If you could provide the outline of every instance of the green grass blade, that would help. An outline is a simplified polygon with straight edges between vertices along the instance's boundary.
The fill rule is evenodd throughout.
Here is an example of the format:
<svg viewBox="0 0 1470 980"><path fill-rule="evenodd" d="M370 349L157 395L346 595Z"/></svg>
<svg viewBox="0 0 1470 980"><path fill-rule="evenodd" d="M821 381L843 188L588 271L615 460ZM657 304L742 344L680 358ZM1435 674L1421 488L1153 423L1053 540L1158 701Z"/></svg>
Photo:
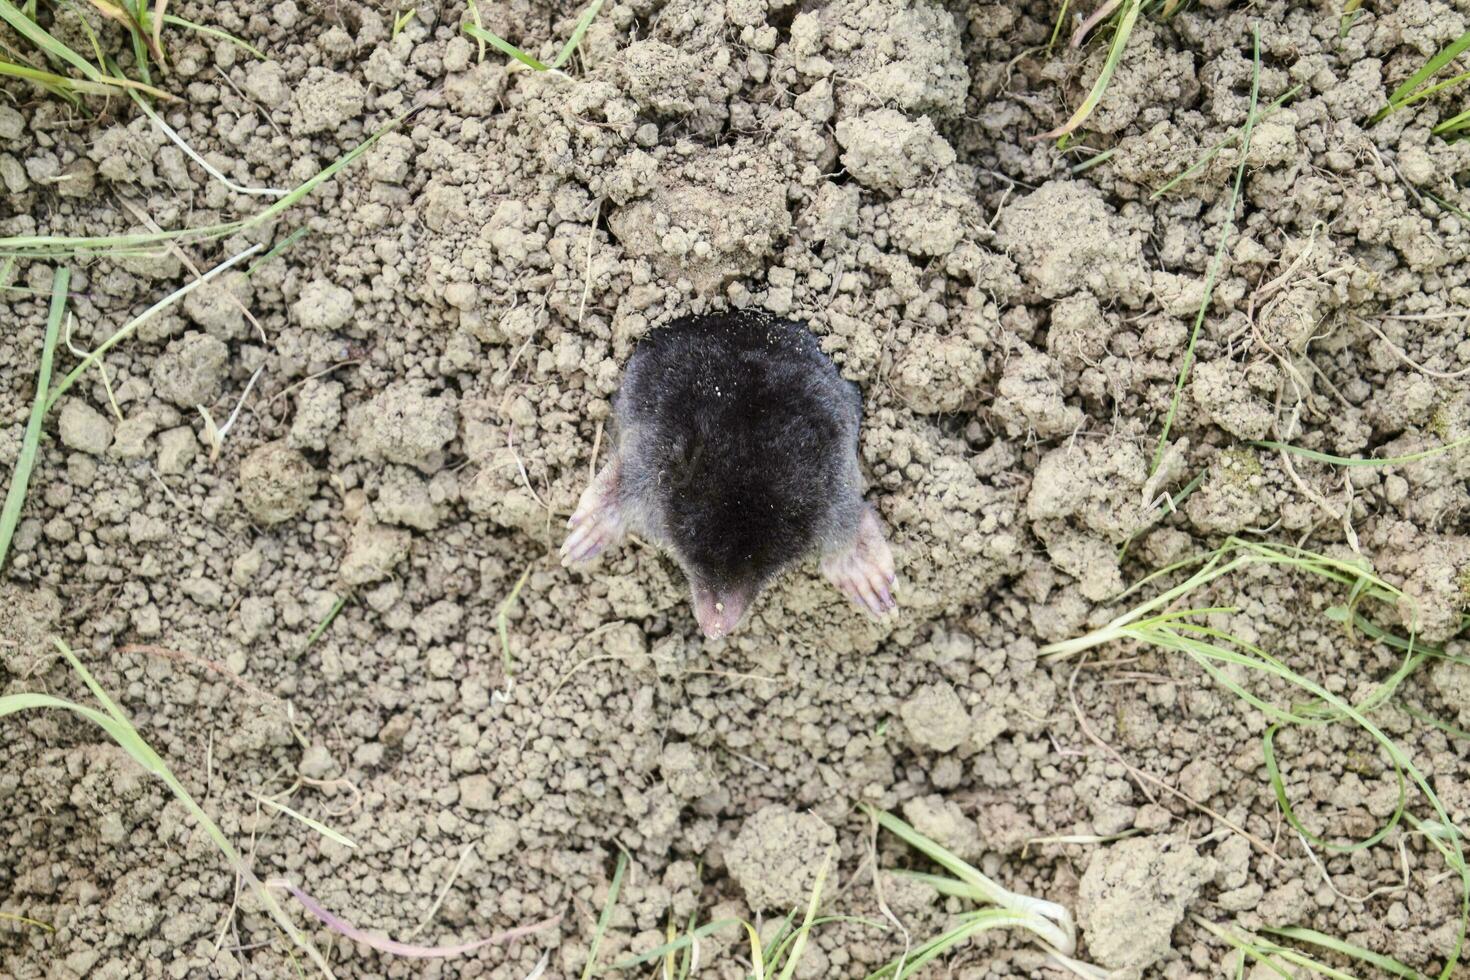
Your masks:
<svg viewBox="0 0 1470 980"><path fill-rule="evenodd" d="M1444 136L1453 135L1466 128L1470 128L1470 109L1456 115L1438 124L1432 130L1432 134Z"/></svg>
<svg viewBox="0 0 1470 980"><path fill-rule="evenodd" d="M199 24L171 14L165 14L162 19L165 24L183 28L205 35L221 39L238 47L260 60L270 60L263 52L247 42L221 29Z"/></svg>
<svg viewBox="0 0 1470 980"><path fill-rule="evenodd" d="M261 803L277 810L294 819L325 837L337 843L350 849L355 849L357 845L350 839L333 829L307 816L272 798L258 794L251 794Z"/></svg>
<svg viewBox="0 0 1470 980"><path fill-rule="evenodd" d="M511 656L508 627L509 611L516 601L533 568L529 564L515 584L509 595L501 603L497 611L496 618L497 630L503 654L503 670L507 682L512 678L514 667Z"/></svg>
<svg viewBox="0 0 1470 980"><path fill-rule="evenodd" d="M1076 130L1092 113L1100 102L1122 57L1143 5L1143 0L1127 0L1111 41L1106 60L1098 77L1089 93L1070 118L1060 126L1033 138L1038 139L1058 139Z"/></svg>
<svg viewBox="0 0 1470 980"><path fill-rule="evenodd" d="M1406 713L1420 721L1433 727L1458 740L1470 741L1470 731L1458 727L1440 720L1411 706L1405 705L1402 708Z"/></svg>
<svg viewBox="0 0 1470 980"><path fill-rule="evenodd" d="M1441 91L1454 87L1470 78L1470 72L1456 75L1419 90L1406 98L1399 104L1400 108L1413 104L1431 97Z"/></svg>
<svg viewBox="0 0 1470 980"><path fill-rule="evenodd" d="M1394 769L1397 782L1398 798L1393 815L1376 831L1367 837L1346 845L1331 843L1305 828L1290 802L1276 759L1274 748L1274 737L1280 725L1272 725L1262 734L1262 750L1269 781L1282 813L1289 825L1317 847L1336 853L1353 853L1373 846L1385 839L1401 823L1407 804L1407 786L1402 768L1395 761Z"/></svg>
<svg viewBox="0 0 1470 980"><path fill-rule="evenodd" d="M79 81L28 66L0 59L0 75L18 78L31 82L47 92L75 105L81 104L77 92L88 91L92 94L106 94L106 86L96 86L97 91L91 91L92 83Z"/></svg>
<svg viewBox="0 0 1470 980"><path fill-rule="evenodd" d="M308 636L301 649L301 653L304 653L312 647L326 631L345 606L351 596L350 592L345 592L334 603L322 620L317 624Z"/></svg>
<svg viewBox="0 0 1470 980"><path fill-rule="evenodd" d="M1261 926L1260 931L1268 934L1311 944L1359 961L1370 964L1387 973L1410 980L1423 980L1423 974L1390 957L1375 953L1362 947L1310 929L1298 927L1278 927Z"/></svg>
<svg viewBox="0 0 1470 980"><path fill-rule="evenodd" d="M0 920L10 921L41 929L49 933L55 933L55 927L45 922L14 913L0 911Z"/></svg>
<svg viewBox="0 0 1470 980"><path fill-rule="evenodd" d="M1241 953L1240 963L1242 968L1237 971L1237 976L1243 975L1244 956L1248 956L1285 980L1297 980L1295 973L1289 972L1275 961L1274 954L1280 951L1280 947L1252 942L1198 916L1194 916L1194 922ZM1324 967L1323 970L1329 972L1312 971L1321 975L1331 977L1335 980L1357 980L1359 979Z"/></svg>
<svg viewBox="0 0 1470 980"><path fill-rule="evenodd" d="M1352 467L1360 466L1379 467L1402 465L1439 455L1470 444L1470 437L1464 437L1448 443L1422 451L1402 456L1387 458L1349 458L1324 453L1275 441L1265 440L1253 440L1249 444L1253 446L1285 452L1313 461L1339 466Z"/></svg>
<svg viewBox="0 0 1470 980"><path fill-rule="evenodd" d="M245 272L246 277L250 278L265 264L286 251L309 232L309 228L303 227L293 231L253 263Z"/></svg>
<svg viewBox="0 0 1470 980"><path fill-rule="evenodd" d="M620 851L610 885L606 902L599 917L588 953L588 957L581 975L581 980L587 980L594 975L596 959L602 940L610 922L613 909L616 903L628 862L628 854Z"/></svg>
<svg viewBox="0 0 1470 980"><path fill-rule="evenodd" d="M79 12L77 4L81 0L66 0L66 5L73 13L86 36L92 52L94 63L105 73L106 56L101 43L89 20Z"/></svg>
<svg viewBox="0 0 1470 980"><path fill-rule="evenodd" d="M1193 360L1196 343L1213 297L1214 288L1235 223L1235 209L1239 200L1253 133L1258 103L1261 68L1259 25L1253 28L1253 67L1250 102L1242 139L1242 146L1225 223L1207 274L1203 299L1193 325L1172 398L1149 470L1150 476L1156 471L1167 447L1169 433L1177 413Z"/></svg>
<svg viewBox="0 0 1470 980"><path fill-rule="evenodd" d="M1174 187L1204 169L1223 149L1236 141L1244 133L1244 125L1210 147L1203 156L1188 168L1151 193L1149 200L1154 201L1161 197ZM1303 88L1302 83L1294 86L1258 112L1252 111L1251 116L1254 122L1259 122L1270 117L1288 101L1296 96Z"/></svg>
<svg viewBox="0 0 1470 980"><path fill-rule="evenodd" d="M463 31L472 37L489 43L507 55L515 59L535 71L547 71L550 67L501 38L492 32L474 24L464 24Z"/></svg>
<svg viewBox="0 0 1470 980"><path fill-rule="evenodd" d="M1436 54L1423 66L1390 94L1388 101L1370 120L1370 124L1378 122L1402 106L1407 98L1411 95L1426 81L1470 47L1470 31L1467 31Z"/></svg>
<svg viewBox="0 0 1470 980"><path fill-rule="evenodd" d="M695 941L729 927L744 925L743 921L735 918L723 918L709 922L673 940L637 956L620 961L606 969L616 972L625 971L637 966L652 962L673 952L691 948Z"/></svg>
<svg viewBox="0 0 1470 980"><path fill-rule="evenodd" d="M104 80L101 71L45 30L8 0L0 0L0 18L38 49L56 61L70 64L90 80L100 82Z"/></svg>
<svg viewBox="0 0 1470 980"><path fill-rule="evenodd" d="M801 959L807 941L813 927L813 921L819 906L831 858L829 850L818 870L806 911L802 924L794 935L794 940L788 952L784 967L779 976L779 980L790 980Z"/></svg>
<svg viewBox="0 0 1470 980"><path fill-rule="evenodd" d="M593 0L576 24L572 33L552 63L550 67L554 69L560 69L572 56L603 5L604 0Z"/></svg>
<svg viewBox="0 0 1470 980"><path fill-rule="evenodd" d="M98 80L75 79L14 62L0 60L0 74L27 80L65 97L77 92L106 97L133 90L146 92L156 98L171 101L178 101L172 95L147 85L129 79L103 76Z"/></svg>
<svg viewBox="0 0 1470 980"><path fill-rule="evenodd" d="M46 393L50 385L54 356L60 334L61 324L66 305L70 280L70 269L64 267L54 270L51 300L44 334L33 403L3 506L0 510L0 572L4 569L8 551L24 505L30 478L38 453L43 421L47 405Z"/></svg>

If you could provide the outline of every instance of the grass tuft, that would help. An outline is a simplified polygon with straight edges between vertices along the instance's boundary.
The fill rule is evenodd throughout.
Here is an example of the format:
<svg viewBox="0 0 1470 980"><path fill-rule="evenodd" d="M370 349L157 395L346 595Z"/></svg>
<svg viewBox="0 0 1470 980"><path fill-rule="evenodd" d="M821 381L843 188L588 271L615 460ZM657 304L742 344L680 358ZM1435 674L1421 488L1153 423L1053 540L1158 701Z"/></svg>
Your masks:
<svg viewBox="0 0 1470 980"><path fill-rule="evenodd" d="M872 974L866 980L904 980L950 949L988 930L1017 927L1029 932L1054 961L1080 976L1102 978L1106 973L1093 966L1070 959L1076 945L1076 926L1069 912L1062 905L1009 891L936 842L892 814L865 805L864 809L876 822L948 872L947 876L904 870L896 873L928 885L941 895L962 898L978 906L990 906L961 914L959 923L944 933L918 945Z"/></svg>
<svg viewBox="0 0 1470 980"><path fill-rule="evenodd" d="M263 210L250 217L203 227L109 236L21 236L0 238L0 260L11 258L33 258L50 259L94 253L116 256L148 253L170 243L212 241L241 233L270 222L294 206L365 153L385 135L400 127L422 107L416 106L382 126L351 150Z"/></svg>
<svg viewBox="0 0 1470 980"><path fill-rule="evenodd" d="M559 71L571 58L606 0L593 0L580 17L568 39L550 64L545 63L483 27L478 10L472 0L469 7L474 22L464 24L462 28L466 34L480 42L482 60L484 43L488 43L531 70L540 72Z"/></svg>
<svg viewBox="0 0 1470 980"><path fill-rule="evenodd" d="M1388 116L1406 107L1470 79L1470 72L1463 73L1434 84L1425 84L1470 47L1470 31L1467 31L1438 52L1390 94L1387 101L1369 121L1369 125L1378 123ZM1462 135L1470 126L1470 110L1443 121L1433 128L1433 133L1452 137Z"/></svg>
<svg viewBox="0 0 1470 980"><path fill-rule="evenodd" d="M234 871L250 885L267 913L290 940L293 947L300 950L329 978L333 975L325 959L308 937L297 929L274 896L256 876L219 827L194 799L162 758L149 744L66 644L55 638L54 645L102 706L100 710L48 694L22 693L0 696L0 718L25 710L57 710L74 714L98 726L147 772L163 781L221 853Z"/></svg>
<svg viewBox="0 0 1470 980"><path fill-rule="evenodd" d="M683 980L697 971L699 940L734 926L743 929L748 942L751 967L747 980L790 980L799 966L812 931L824 925L840 922L858 923L882 929L883 925L870 920L847 916L817 916L832 857L830 851L818 869L801 923L797 926L795 908L785 916L767 941L762 942L755 925L742 919L729 917L711 921L695 928L693 915L684 934L679 936L672 922L667 926L669 941L640 955L623 960L603 970L583 974L583 980L596 973L628 971L645 964L662 961L658 975L666 980ZM607 918L612 906L611 895L602 917ZM676 962L676 954L683 952L682 960Z"/></svg>
<svg viewBox="0 0 1470 980"><path fill-rule="evenodd" d="M1097 25L1106 21L1112 28L1112 36L1102 69L1083 101L1064 123L1052 130L1031 138L1065 140L1087 120L1099 105L1126 50L1128 41L1141 14L1149 13L1168 18L1183 6L1183 0L1102 0L1090 16L1084 19L1072 36L1071 47L1078 48ZM1061 31L1070 4L1064 1L1046 50L1052 50Z"/></svg>
<svg viewBox="0 0 1470 980"><path fill-rule="evenodd" d="M17 60L0 59L0 73L32 82L51 94L78 105L82 94L108 96L131 90L146 92L154 98L176 101L175 97L153 86L147 67L150 59L162 67L162 51L156 48L144 25L148 16L147 0L135 0L135 5L107 0L92 0L92 5L99 13L122 26L132 41L140 79L129 79L99 56L99 65L94 65L36 22L34 3L20 8L10 0L0 0L0 18L30 45L31 51L47 68L22 61L23 53L7 48ZM90 36L95 54L101 51L95 36Z"/></svg>
<svg viewBox="0 0 1470 980"><path fill-rule="evenodd" d="M1380 842L1404 821L1423 831L1461 881L1461 904L1456 942L1439 977L1444 980L1455 976L1470 921L1470 869L1466 868L1462 836L1427 777L1411 758L1371 717L1426 660L1446 657L1446 653L1380 629L1357 610L1369 601L1392 609L1405 600L1405 594L1375 574L1366 563L1342 560L1290 546L1260 544L1232 538L1214 551L1158 570L1127 590L1125 597L1166 576L1192 571L1184 581L1127 610L1111 622L1083 636L1044 647L1041 655L1069 657L1121 640L1186 655L1222 687L1264 715L1269 723L1262 736L1262 751L1268 777L1285 820L1305 838L1327 850L1349 854ZM1405 652L1403 664L1369 693L1351 703L1257 646L1199 621L1207 614L1238 611L1227 607L1176 607L1219 579L1259 566L1299 572L1347 589L1346 603L1329 611L1328 618L1341 624L1349 637L1357 633ZM1345 723L1353 724L1374 739L1394 769L1400 795L1392 815L1372 835L1346 843L1330 842L1306 830L1292 807L1274 750L1275 733L1286 727L1323 727ZM1282 707L1259 696L1245 686L1249 675L1283 682L1307 700ZM1412 784L1434 815L1433 822L1419 820L1409 811L1408 788Z"/></svg>

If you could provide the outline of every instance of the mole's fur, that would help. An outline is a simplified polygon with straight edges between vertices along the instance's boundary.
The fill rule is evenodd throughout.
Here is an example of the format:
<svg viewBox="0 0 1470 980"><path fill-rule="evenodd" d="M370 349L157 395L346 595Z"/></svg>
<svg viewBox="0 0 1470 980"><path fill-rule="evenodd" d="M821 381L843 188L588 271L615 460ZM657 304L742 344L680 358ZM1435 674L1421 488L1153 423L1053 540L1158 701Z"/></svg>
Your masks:
<svg viewBox="0 0 1470 980"><path fill-rule="evenodd" d="M820 551L827 576L875 615L891 609L892 562L874 511L863 501L857 449L862 400L856 386L842 377L805 325L764 314L738 312L681 318L646 335L634 351L613 404L615 454L583 497L562 554L569 562L589 559L629 529L672 552L690 580L697 617L708 636L725 635L770 578L812 551Z"/></svg>

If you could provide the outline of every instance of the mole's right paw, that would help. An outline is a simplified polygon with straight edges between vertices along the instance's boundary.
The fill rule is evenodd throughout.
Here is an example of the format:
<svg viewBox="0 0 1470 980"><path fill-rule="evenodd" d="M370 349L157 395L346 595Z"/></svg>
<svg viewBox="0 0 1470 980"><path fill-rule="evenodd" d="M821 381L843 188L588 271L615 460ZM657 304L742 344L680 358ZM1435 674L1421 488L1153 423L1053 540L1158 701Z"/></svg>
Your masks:
<svg viewBox="0 0 1470 980"><path fill-rule="evenodd" d="M821 560L821 569L825 576L857 605L879 619L898 606L890 591L896 579L892 554L875 510L868 505L864 510L855 540L848 550L828 555Z"/></svg>
<svg viewBox="0 0 1470 980"><path fill-rule="evenodd" d="M606 549L621 540L626 528L626 523L617 500L618 466L615 460L603 468L581 496L576 510L567 523L571 531L559 551L563 566L591 560Z"/></svg>

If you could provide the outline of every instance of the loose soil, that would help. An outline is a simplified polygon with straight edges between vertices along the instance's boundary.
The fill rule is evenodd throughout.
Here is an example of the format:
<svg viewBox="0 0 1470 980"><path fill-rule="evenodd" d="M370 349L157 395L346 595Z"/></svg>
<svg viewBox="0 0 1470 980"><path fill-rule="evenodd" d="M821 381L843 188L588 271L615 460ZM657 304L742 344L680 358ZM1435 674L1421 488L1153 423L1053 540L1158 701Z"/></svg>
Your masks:
<svg viewBox="0 0 1470 980"><path fill-rule="evenodd" d="M1470 446L1390 469L1341 469L1250 445L1271 438L1341 456L1410 454L1470 435L1470 224L1458 210L1470 149L1429 134L1459 104L1436 98L1369 126L1386 93L1466 27L1466 2L1369 3L1343 36L1336 4L1202 2L1164 22L1143 18L1102 104L1069 150L1035 137L1066 119L1101 67L1106 42L1048 49L1056 5L874 0L633 0L605 6L563 74L513 70L460 33L468 9L430 0L394 35L395 8L357 1L179 2L168 12L235 33L271 56L259 63L226 42L170 31L165 120L206 159L243 187L293 187L413 106L423 107L299 207L236 238L147 256L73 262L70 344L90 349L161 297L249 244L295 243L255 268L226 275L142 327L68 394L52 417L0 594L0 690L86 695L46 638L65 637L263 877L285 876L352 923L400 939L413 934L469 850L420 942L458 942L565 912L557 928L455 961L394 960L316 929L338 976L525 977L548 950L547 977L580 974L620 848L632 858L598 961L657 946L670 919L779 916L804 898L829 852L828 910L881 920L864 802L895 811L1011 887L1078 912L1084 958L1153 977L1222 977L1235 957L1189 915L1246 928L1300 924L1434 971L1455 945L1459 883L1424 839L1397 832L1377 847L1313 858L1282 817L1260 757L1262 719L1184 658L1118 646L1080 665L1038 658L1038 647L1108 621L1125 583L1237 534L1365 558L1411 598L1379 624L1455 647L1470 578ZM636 542L581 572L555 562L563 522L598 460L621 365L640 336L672 316L734 306L805 318L866 399L862 459L899 562L901 615L880 625L863 619L807 565L781 579L728 641L701 640L673 563ZM168 791L82 721L29 712L0 721L0 909L51 924L55 932L0 919L0 974L14 978L293 977L281 938L233 874ZM208 224L258 212L264 199L232 193L121 102L90 119L9 82L0 87L0 234L104 234ZM1346 596L1291 574L1260 571L1225 583L1201 603L1238 607L1212 619L1346 696L1364 695L1403 655L1325 617ZM1395 774L1365 734L1341 725L1279 735L1287 791L1308 828L1343 842L1366 837L1395 810ZM1468 747L1406 711L1470 727L1470 668L1446 665L1416 673L1375 717L1427 774L1460 827L1470 827ZM1262 26L1261 104L1303 88L1254 130L1236 222L1158 475L1152 461L1228 207L1237 144L1158 200L1151 192L1242 128L1250 104L1252 24ZM53 266L16 266L0 343L0 460L15 461L31 400ZM903 936L850 921L815 931L797 977L860 977L903 951ZM484 25L549 60L581 11L532 0L480 0ZM927 976L1061 977L1015 934L991 933ZM882 896L915 941L936 934L961 906L884 874ZM699 976L744 977L734 933L704 943ZM288 805L355 841L350 850L256 800L293 788ZM221 424L260 374L216 459L198 405ZM915 860L885 835L875 853L883 869ZM1158 504L1204 474L1175 512Z"/></svg>

